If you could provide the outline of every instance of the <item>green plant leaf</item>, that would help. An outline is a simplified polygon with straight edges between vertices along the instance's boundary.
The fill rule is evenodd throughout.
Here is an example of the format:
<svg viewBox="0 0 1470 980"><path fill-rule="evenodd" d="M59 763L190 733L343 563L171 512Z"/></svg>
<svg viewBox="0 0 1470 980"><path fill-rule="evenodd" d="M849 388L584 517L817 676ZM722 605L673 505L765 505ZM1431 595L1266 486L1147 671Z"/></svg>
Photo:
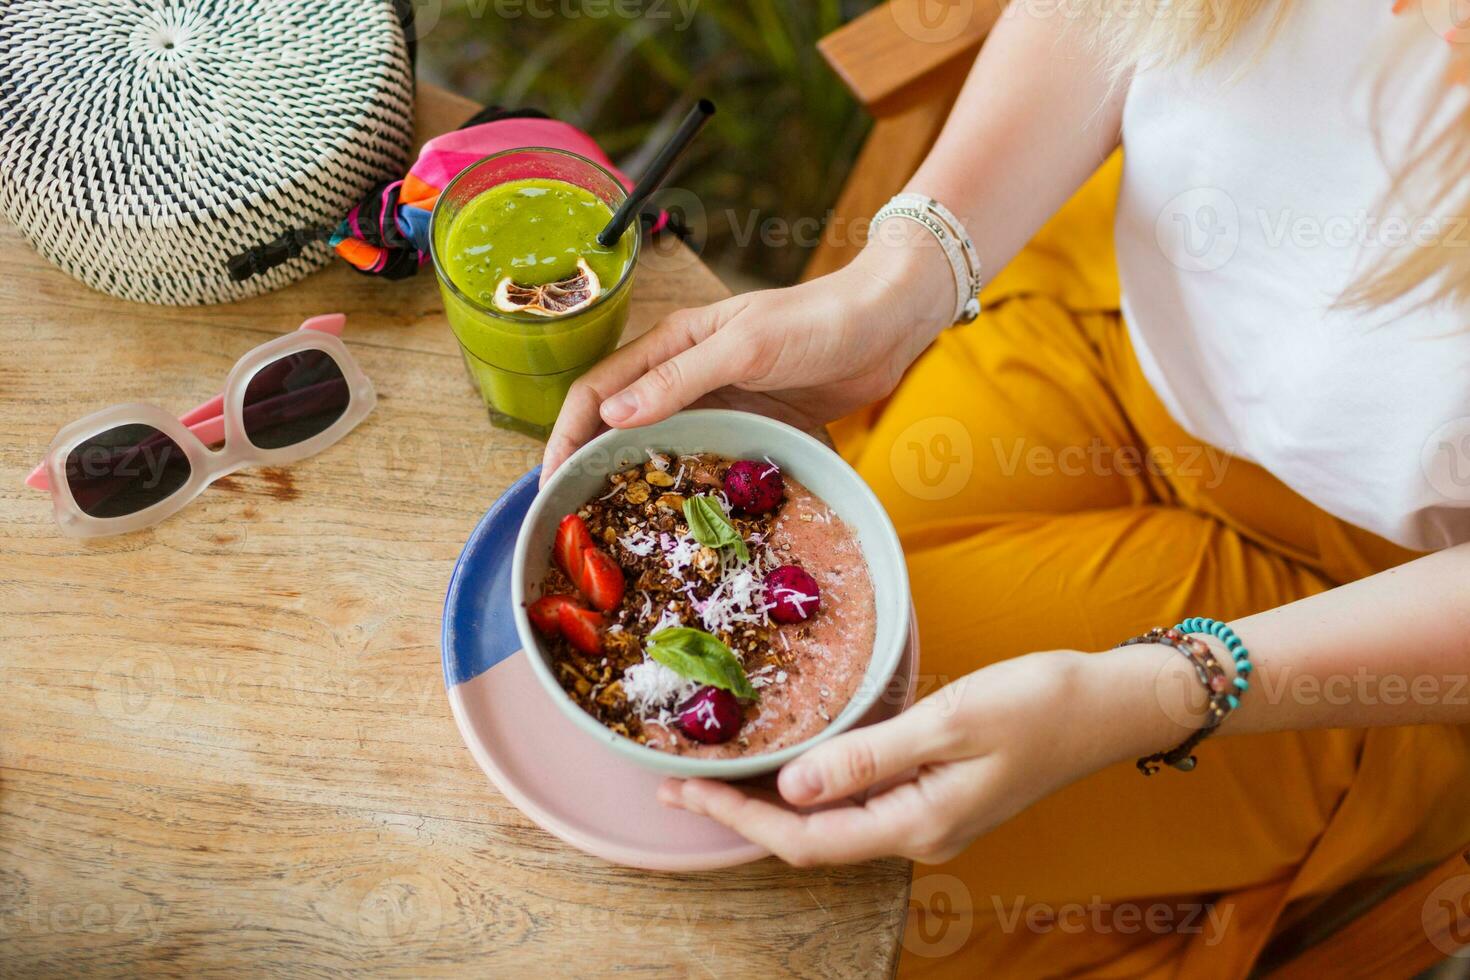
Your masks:
<svg viewBox="0 0 1470 980"><path fill-rule="evenodd" d="M537 106L588 131L620 165L651 157L650 122L695 93L715 96L721 110L684 159L672 181L703 203L703 217L692 215L702 259L718 271L775 285L795 282L823 234L803 229L803 218L827 213L872 121L821 56L816 46L821 36L879 4L879 0L718 0L712 3L667 3L645 0L629 5L572 0L561 17L533 16L530 4L506 5L486 0L445 0L438 24L419 41L420 73L484 104ZM768 219L793 230L782 247L750 248L751 235L762 236Z"/></svg>
<svg viewBox="0 0 1470 980"><path fill-rule="evenodd" d="M741 535L729 521L720 505L710 495L702 494L685 499L683 510L692 535L700 544L713 548L732 547L741 561L750 561L749 552Z"/></svg>
<svg viewBox="0 0 1470 980"><path fill-rule="evenodd" d="M740 661L724 643L709 633L691 627L668 627L649 636L644 646L648 656L689 680L729 691L741 698L755 701L759 694L751 684Z"/></svg>

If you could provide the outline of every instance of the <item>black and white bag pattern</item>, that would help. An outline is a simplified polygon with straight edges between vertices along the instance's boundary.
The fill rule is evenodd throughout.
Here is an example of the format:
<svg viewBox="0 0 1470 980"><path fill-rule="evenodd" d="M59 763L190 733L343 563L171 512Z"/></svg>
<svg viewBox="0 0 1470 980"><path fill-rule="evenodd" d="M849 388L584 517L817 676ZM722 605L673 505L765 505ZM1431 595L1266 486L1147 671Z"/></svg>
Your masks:
<svg viewBox="0 0 1470 980"><path fill-rule="evenodd" d="M323 265L332 254L326 243L312 243L299 256L249 281L232 282L226 261L243 247L279 235L282 229L334 223L377 182L404 172L412 137L413 68L399 1L385 0L0 0L0 208L43 256L98 290L137 301L178 305L223 302L279 288Z"/></svg>

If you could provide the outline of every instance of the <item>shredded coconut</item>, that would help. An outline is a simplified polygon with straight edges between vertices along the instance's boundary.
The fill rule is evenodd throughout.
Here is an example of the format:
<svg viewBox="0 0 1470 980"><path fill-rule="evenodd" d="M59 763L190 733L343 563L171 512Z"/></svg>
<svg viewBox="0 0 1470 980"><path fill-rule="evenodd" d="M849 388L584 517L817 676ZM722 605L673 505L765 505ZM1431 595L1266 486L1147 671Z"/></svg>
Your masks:
<svg viewBox="0 0 1470 980"><path fill-rule="evenodd" d="M650 637L664 629L678 627L683 625L681 618L672 608L664 608L657 622L649 632Z"/></svg>
<svg viewBox="0 0 1470 980"><path fill-rule="evenodd" d="M688 698L700 687L697 683L683 677L659 662L649 659L645 660L626 669L623 675L623 690L629 701L642 717L659 716L664 711Z"/></svg>
<svg viewBox="0 0 1470 980"><path fill-rule="evenodd" d="M686 580L685 571L691 567L700 546L697 540L690 535L686 535L676 538L668 532L664 532L660 535L659 544L664 554L664 560L671 574L682 582Z"/></svg>
<svg viewBox="0 0 1470 980"><path fill-rule="evenodd" d="M695 708L695 720L701 723L706 731L719 727L719 721L715 714L713 701L707 699L700 702Z"/></svg>
<svg viewBox="0 0 1470 980"><path fill-rule="evenodd" d="M807 614L805 604L819 602L819 596L806 594L798 590L787 587L782 587L774 590L775 595L784 599L797 607L798 611L804 618Z"/></svg>
<svg viewBox="0 0 1470 980"><path fill-rule="evenodd" d="M631 553L640 557L645 557L653 553L658 544L651 534L640 531L630 534L618 539L620 544Z"/></svg>
<svg viewBox="0 0 1470 980"><path fill-rule="evenodd" d="M712 633L733 632L742 625L756 625L765 623L765 607L764 582L757 576L755 563L741 563L736 561L723 561L720 569L721 575L714 589L697 610L706 630Z"/></svg>

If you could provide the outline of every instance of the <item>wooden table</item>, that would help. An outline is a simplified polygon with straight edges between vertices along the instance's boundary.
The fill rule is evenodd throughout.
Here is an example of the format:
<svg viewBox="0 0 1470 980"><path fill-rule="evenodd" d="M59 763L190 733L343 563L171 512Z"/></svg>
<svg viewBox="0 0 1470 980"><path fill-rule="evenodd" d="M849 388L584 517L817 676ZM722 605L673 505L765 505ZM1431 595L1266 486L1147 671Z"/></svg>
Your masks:
<svg viewBox="0 0 1470 980"><path fill-rule="evenodd" d="M464 373L430 276L395 284L361 277L339 264L283 291L234 305L193 309L147 308L92 292L38 258L10 224L0 225L0 658L0 975L123 973L218 974L260 969L319 976L341 973L560 975L618 970L634 975L866 975L891 973L907 908L906 862L798 872L772 860L715 874L677 875L625 870L578 853L533 825L495 790L464 749L443 694L438 643L442 598L458 551L490 501L539 459L540 443L491 429ZM215 393L237 356L315 313L346 312L348 343L379 389L378 409L346 442L291 468L247 470L220 482L180 515L148 531L85 543L58 535L47 498L20 485L61 424L113 402L147 401L181 411ZM633 330L644 330L666 311L726 295L719 281L693 258L664 257L639 271L632 309ZM419 132L441 132L468 116L469 103L427 88L420 93Z"/></svg>

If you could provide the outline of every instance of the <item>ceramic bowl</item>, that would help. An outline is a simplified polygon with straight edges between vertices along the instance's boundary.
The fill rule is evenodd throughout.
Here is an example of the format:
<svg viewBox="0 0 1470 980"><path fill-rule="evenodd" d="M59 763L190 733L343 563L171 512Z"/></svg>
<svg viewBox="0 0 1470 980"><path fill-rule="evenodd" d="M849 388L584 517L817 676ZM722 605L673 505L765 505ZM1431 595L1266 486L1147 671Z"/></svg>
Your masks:
<svg viewBox="0 0 1470 980"><path fill-rule="evenodd" d="M738 779L771 772L819 742L847 729L864 716L883 693L899 662L909 635L911 605L906 568L897 533L879 501L855 471L827 446L796 428L762 416L729 410L690 410L645 428L608 431L585 445L553 475L531 505L517 539L511 572L512 606L519 636L533 669L550 699L586 734L643 767L672 776ZM731 458L769 458L816 495L856 533L874 586L876 625L874 646L865 676L851 702L821 732L806 741L772 752L730 759L695 758L660 752L612 732L581 708L559 687L548 655L524 608L549 568L556 528L561 518L600 493L607 475L647 459L647 448L677 453L711 452Z"/></svg>

